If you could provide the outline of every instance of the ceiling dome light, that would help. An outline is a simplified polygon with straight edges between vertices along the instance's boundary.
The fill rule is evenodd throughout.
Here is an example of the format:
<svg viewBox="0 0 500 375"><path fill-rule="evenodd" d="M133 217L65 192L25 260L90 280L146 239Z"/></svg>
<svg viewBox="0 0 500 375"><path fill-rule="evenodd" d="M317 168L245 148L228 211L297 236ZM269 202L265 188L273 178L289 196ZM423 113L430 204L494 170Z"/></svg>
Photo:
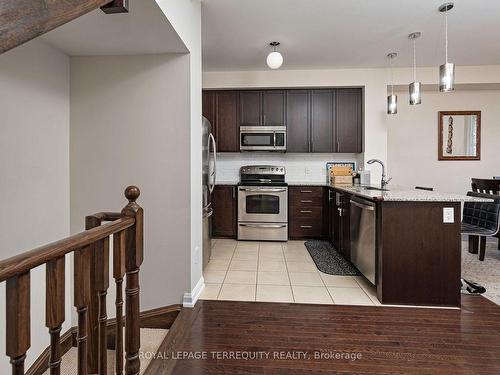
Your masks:
<svg viewBox="0 0 500 375"><path fill-rule="evenodd" d="M413 74L414 80L409 86L409 104L414 105L421 104L422 99L421 94L421 82L417 81L417 77L416 54L416 39L422 36L420 32L414 32L409 35L408 38L413 41Z"/></svg>
<svg viewBox="0 0 500 375"><path fill-rule="evenodd" d="M443 4L438 8L441 13L444 13L445 17L445 64L440 65L439 72L439 92L448 92L454 90L455 78L455 64L448 62L448 11L452 9L455 5L451 2Z"/></svg>
<svg viewBox="0 0 500 375"><path fill-rule="evenodd" d="M276 49L280 44L279 42L271 42L269 46L273 47L273 52L269 53L267 57L266 62L269 68L273 69L277 69L281 67L283 63L283 57L280 52L277 52Z"/></svg>

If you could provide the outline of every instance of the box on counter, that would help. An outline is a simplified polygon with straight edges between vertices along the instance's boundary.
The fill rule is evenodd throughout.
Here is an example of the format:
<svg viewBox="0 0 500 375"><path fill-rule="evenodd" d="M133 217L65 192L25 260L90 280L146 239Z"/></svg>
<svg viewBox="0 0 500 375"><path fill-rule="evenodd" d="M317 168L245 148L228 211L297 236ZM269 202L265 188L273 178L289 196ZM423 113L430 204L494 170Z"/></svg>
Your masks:
<svg viewBox="0 0 500 375"><path fill-rule="evenodd" d="M331 176L330 179L330 183L333 184L347 184L352 185L353 183L353 176L351 175L349 176Z"/></svg>

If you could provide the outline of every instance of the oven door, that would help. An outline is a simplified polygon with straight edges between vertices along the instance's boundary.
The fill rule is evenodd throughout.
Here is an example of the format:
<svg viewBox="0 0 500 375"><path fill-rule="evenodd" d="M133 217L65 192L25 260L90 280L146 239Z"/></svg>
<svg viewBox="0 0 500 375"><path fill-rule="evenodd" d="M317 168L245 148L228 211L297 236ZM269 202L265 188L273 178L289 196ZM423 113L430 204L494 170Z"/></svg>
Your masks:
<svg viewBox="0 0 500 375"><path fill-rule="evenodd" d="M242 126L240 129L240 151L286 151L286 127L280 126L281 127L261 126Z"/></svg>
<svg viewBox="0 0 500 375"><path fill-rule="evenodd" d="M240 186L238 189L238 221L243 222L278 223L286 223L288 220L288 203L287 199L288 187L269 187L259 186L255 187L247 186Z"/></svg>

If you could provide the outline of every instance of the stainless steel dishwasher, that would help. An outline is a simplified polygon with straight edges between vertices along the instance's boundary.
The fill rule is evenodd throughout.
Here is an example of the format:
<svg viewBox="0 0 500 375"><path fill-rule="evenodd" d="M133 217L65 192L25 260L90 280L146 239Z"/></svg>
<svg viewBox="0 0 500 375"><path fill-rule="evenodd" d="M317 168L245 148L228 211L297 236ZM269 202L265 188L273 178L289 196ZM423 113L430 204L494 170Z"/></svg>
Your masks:
<svg viewBox="0 0 500 375"><path fill-rule="evenodd" d="M350 198L350 228L351 250L351 261L358 269L371 283L375 285L375 266L376 234L375 230L376 226L376 206L374 202L355 197Z"/></svg>

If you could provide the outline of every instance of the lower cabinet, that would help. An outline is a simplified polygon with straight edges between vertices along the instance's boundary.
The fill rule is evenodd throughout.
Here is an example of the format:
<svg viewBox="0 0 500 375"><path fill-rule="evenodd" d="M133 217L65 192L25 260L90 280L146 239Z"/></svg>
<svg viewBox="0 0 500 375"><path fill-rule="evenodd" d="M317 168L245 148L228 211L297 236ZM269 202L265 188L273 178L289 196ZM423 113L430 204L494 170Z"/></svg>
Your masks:
<svg viewBox="0 0 500 375"><path fill-rule="evenodd" d="M212 194L211 199L213 211L212 222L212 236L222 238L236 238L237 234L237 195L236 186L224 185L216 185Z"/></svg>
<svg viewBox="0 0 500 375"><path fill-rule="evenodd" d="M328 209L326 209L328 200L328 190L326 187L296 186L289 186L289 239L295 239L318 238L324 238L328 236Z"/></svg>
<svg viewBox="0 0 500 375"><path fill-rule="evenodd" d="M329 238L336 250L340 252L346 259L350 260L350 210L349 212L350 204L350 195L336 191L332 189L329 189L329 218L330 216Z"/></svg>

